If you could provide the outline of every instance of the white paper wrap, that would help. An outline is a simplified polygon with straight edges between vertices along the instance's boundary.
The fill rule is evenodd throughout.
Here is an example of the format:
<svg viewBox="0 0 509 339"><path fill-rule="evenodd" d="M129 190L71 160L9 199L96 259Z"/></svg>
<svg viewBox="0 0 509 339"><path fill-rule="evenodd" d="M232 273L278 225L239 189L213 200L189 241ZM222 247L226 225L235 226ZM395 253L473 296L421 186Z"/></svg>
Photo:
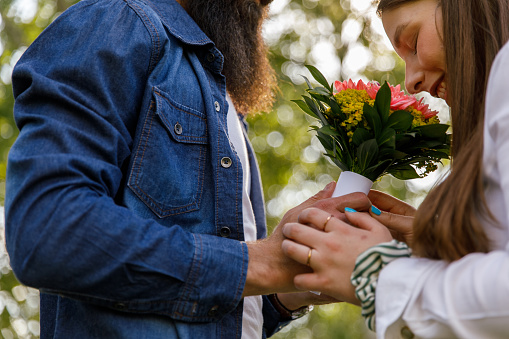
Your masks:
<svg viewBox="0 0 509 339"><path fill-rule="evenodd" d="M334 192L332 196L337 197L345 195L356 192L361 192L367 195L373 184L373 182L367 178L359 174L353 172L347 171L343 171L340 175Z"/></svg>

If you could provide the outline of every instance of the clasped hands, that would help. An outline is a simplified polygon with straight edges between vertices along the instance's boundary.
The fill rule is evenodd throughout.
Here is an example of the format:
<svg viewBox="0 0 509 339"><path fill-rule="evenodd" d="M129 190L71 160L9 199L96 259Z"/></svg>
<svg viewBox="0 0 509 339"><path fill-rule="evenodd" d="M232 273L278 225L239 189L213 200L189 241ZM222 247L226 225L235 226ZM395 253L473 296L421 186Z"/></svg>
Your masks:
<svg viewBox="0 0 509 339"><path fill-rule="evenodd" d="M297 274L294 279L295 287L300 290L310 291L319 291L337 300L359 305L359 301L355 296L355 290L350 281L350 277L355 265L355 261L360 254L372 246L395 239L406 242L410 245L412 240L412 226L415 209L411 206L391 196L378 191L372 190L367 197L362 194L352 194L344 197L336 207L341 213L317 207L309 207L302 210L299 215L297 222L289 222L283 225L282 232L286 238L282 243L283 253L297 262L309 266L313 271Z"/></svg>
<svg viewBox="0 0 509 339"><path fill-rule="evenodd" d="M373 190L367 195L360 193L354 193L341 197L331 198L336 183L331 183L314 196L287 212L269 238L248 244L249 260L246 283L243 296L265 294L278 292L279 299L289 309L296 309L301 306L311 304L317 305L338 301L345 301L355 304L359 303L354 294L354 288L350 282L350 276L353 270L357 256L365 250L377 244L395 239L411 243L413 216L416 210L409 205L389 195ZM370 209L375 206L382 212L378 216ZM303 291L319 291L324 293L318 295ZM345 208L353 209L359 212L345 212Z"/></svg>
<svg viewBox="0 0 509 339"><path fill-rule="evenodd" d="M336 299L358 305L359 301L355 296L355 289L349 280L358 255L373 246L396 239L411 245L412 239L412 226L415 209L411 206L391 196L378 191L371 190L368 196L356 194L344 196L344 200L338 205L338 209L345 213L338 216L330 211L313 207L304 209L299 215L298 221L285 224L282 229L283 234L286 238L282 244L283 252L289 257L300 263L310 267L312 272L302 273L295 276L294 283L297 289L304 290L320 291Z"/></svg>

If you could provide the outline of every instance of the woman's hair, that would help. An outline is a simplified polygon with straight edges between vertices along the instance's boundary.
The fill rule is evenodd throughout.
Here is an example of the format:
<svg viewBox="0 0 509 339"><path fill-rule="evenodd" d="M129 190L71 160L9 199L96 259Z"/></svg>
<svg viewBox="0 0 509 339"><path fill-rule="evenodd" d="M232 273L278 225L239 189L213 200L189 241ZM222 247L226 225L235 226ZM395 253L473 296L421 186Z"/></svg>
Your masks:
<svg viewBox="0 0 509 339"><path fill-rule="evenodd" d="M453 135L452 142L452 161L450 174L436 187L430 192L418 209L414 221L414 237L412 248L417 255L434 259L456 260L472 252L488 252L490 245L479 218L483 215L493 218L487 207L484 195L482 174L483 130L485 95L490 68L497 53L509 38L509 0L437 0L437 10L442 10L443 26L443 38L446 60L448 102L451 108L451 115ZM377 11L381 15L386 11L416 0L380 0Z"/></svg>

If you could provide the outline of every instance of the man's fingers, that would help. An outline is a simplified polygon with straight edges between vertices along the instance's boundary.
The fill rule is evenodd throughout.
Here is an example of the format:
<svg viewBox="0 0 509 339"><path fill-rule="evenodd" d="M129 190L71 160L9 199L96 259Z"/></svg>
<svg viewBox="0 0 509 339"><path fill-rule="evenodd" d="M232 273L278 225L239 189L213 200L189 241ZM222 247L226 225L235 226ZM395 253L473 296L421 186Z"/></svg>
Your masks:
<svg viewBox="0 0 509 339"><path fill-rule="evenodd" d="M310 198L308 200L310 204L314 203L316 201L329 198L331 197L334 191L336 184L335 182L330 182L330 183L326 185L323 189Z"/></svg>
<svg viewBox="0 0 509 339"><path fill-rule="evenodd" d="M295 276L294 281L295 286L298 290L309 291L316 291L321 292L320 289L324 286L321 282L321 280L317 274L312 273L308 273L306 274L300 274Z"/></svg>

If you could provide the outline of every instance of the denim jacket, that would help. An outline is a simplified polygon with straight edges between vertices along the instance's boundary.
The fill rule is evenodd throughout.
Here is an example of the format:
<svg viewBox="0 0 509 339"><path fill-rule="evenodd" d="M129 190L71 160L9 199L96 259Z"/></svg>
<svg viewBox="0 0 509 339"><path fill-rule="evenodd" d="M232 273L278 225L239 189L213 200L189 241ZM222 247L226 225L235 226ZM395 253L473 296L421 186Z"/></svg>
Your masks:
<svg viewBox="0 0 509 339"><path fill-rule="evenodd" d="M41 289L42 338L240 338L242 323L242 294L247 274L248 250L244 242L242 215L242 168L227 136L227 110L225 78L221 75L223 56L175 0L83 0L59 16L24 53L13 72L14 112L20 135L9 153L6 190L6 240L13 270L21 283ZM251 194L259 237L266 236L264 208L259 175L252 150L248 145L253 178ZM279 314L264 297L264 335L271 335L280 325Z"/></svg>

